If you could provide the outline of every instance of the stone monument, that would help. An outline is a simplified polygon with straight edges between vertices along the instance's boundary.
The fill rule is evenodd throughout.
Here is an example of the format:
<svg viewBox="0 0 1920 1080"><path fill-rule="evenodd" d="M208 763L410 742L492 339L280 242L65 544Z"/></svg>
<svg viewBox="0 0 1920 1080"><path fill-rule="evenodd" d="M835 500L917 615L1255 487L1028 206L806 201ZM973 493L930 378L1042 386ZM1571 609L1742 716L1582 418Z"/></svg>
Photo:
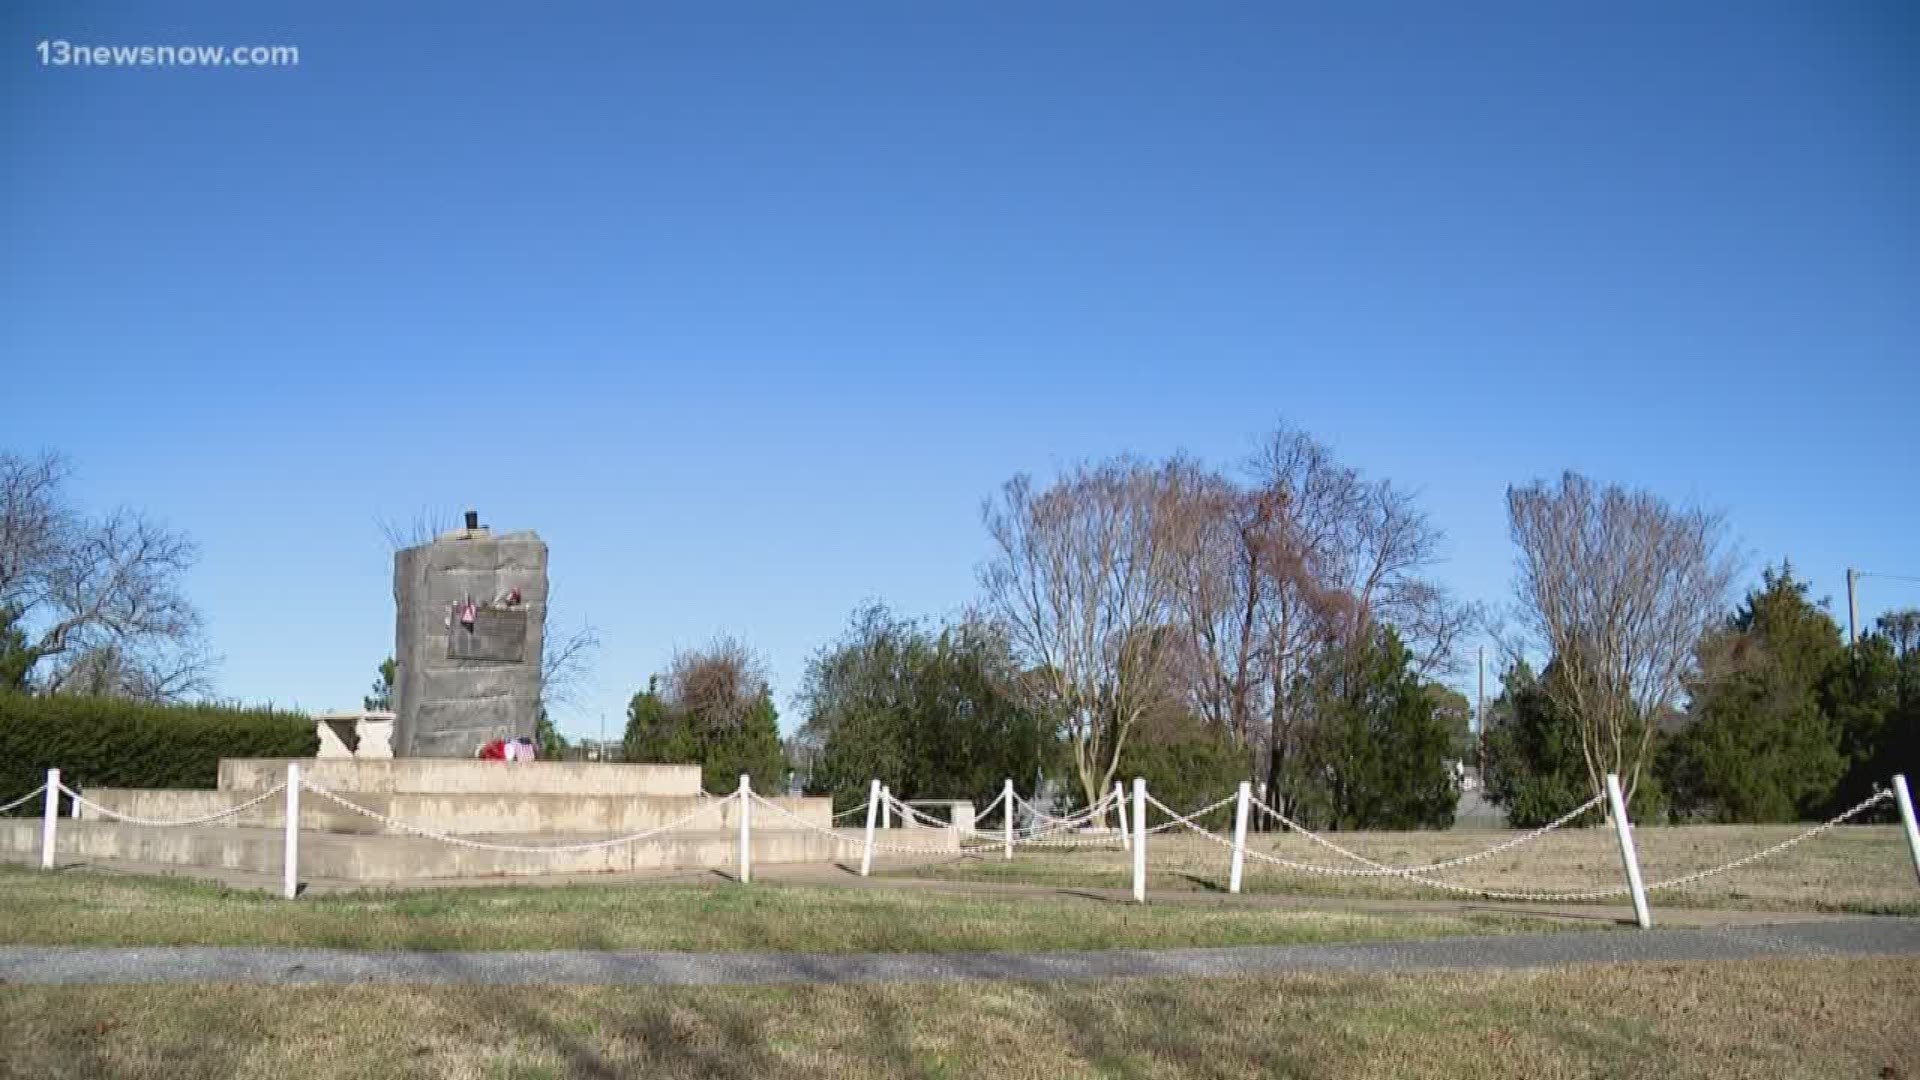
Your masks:
<svg viewBox="0 0 1920 1080"><path fill-rule="evenodd" d="M532 531L494 535L468 510L464 528L448 531L429 543L400 551L395 555L396 661L392 750L396 757L472 757L488 740L534 737L541 692L541 664L548 590L546 544Z"/></svg>

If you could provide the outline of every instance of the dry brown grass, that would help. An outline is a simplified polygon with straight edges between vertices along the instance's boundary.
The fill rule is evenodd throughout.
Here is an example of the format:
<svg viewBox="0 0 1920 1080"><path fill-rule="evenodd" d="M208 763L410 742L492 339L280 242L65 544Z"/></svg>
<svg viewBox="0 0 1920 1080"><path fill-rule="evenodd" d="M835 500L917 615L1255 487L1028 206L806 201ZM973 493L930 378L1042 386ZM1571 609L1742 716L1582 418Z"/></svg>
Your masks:
<svg viewBox="0 0 1920 1080"><path fill-rule="evenodd" d="M1920 884L1898 826L1848 826L1828 831L1772 857L1684 889L1655 892L1652 905L1920 914ZM1510 891L1584 891L1622 885L1624 878L1614 835L1609 828L1562 829L1510 852L1439 875L1447 882ZM1123 886L1131 881L1129 856L1118 849L1021 849L1010 864L993 855L894 872L945 878L1033 882L1052 885ZM1724 863L1794 836L1803 826L1685 826L1635 829L1643 875L1651 883ZM1428 863L1480 851L1516 834L1490 831L1331 833L1335 843L1390 865ZM1152 888L1224 888L1230 851L1199 836L1168 832L1149 838L1149 880ZM1246 889L1311 895L1435 899L1449 894L1396 879L1322 877L1248 860ZM1356 866L1296 834L1257 834L1249 839L1250 848L1317 865Z"/></svg>
<svg viewBox="0 0 1920 1080"><path fill-rule="evenodd" d="M1550 972L1159 980L1071 983L695 989L531 988L18 988L0 991L0 1076L165 1078L258 1077L364 1078L707 1077L1333 1077L1480 1078L1644 1077L1677 1080L1747 1077L1920 1077L1919 964L1909 960L1771 960L1740 963L1595 967Z"/></svg>
<svg viewBox="0 0 1920 1080"><path fill-rule="evenodd" d="M1143 908L1067 898L953 896L902 889L853 889L759 884L585 884L545 887L527 883L468 889L332 895L289 902L260 892L234 891L187 880L0 868L0 943L58 945L269 945L380 949L608 949L846 951L953 951L1205 946L1375 940L1549 929L1553 924L1481 913L1387 914L1329 911L1279 912L1167 906Z"/></svg>

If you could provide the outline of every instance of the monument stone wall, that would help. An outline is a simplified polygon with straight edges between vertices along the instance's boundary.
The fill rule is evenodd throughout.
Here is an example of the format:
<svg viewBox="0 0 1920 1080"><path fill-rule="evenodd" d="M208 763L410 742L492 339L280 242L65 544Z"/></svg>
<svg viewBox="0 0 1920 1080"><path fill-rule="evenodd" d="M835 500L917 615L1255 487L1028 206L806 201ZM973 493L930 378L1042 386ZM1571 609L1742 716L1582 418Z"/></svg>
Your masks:
<svg viewBox="0 0 1920 1080"><path fill-rule="evenodd" d="M430 543L400 551L395 555L396 649L393 752L397 757L472 757L488 740L534 736L541 691L541 661L548 594L547 545L532 531L493 535L469 512L467 528L447 532Z"/></svg>

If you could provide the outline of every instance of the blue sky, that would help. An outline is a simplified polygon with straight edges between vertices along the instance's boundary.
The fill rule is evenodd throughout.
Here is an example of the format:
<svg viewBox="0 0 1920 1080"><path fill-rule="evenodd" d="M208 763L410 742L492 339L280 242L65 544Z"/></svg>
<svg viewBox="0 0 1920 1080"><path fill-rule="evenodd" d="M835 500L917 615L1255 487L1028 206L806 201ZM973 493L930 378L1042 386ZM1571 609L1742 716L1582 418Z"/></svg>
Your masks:
<svg viewBox="0 0 1920 1080"><path fill-rule="evenodd" d="M0 447L67 451L86 504L141 506L198 538L205 554L188 585L207 617L224 695L318 708L355 705L392 639L390 564L378 520L473 505L497 528L537 528L550 543L558 619L599 625L605 640L588 704L559 719L575 735L618 729L625 700L676 649L731 631L769 655L784 709L807 660L865 597L936 616L966 603L986 549L978 506L1008 476L1126 450L1236 461L1281 417L1315 432L1350 462L1414 488L1450 537L1441 576L1466 598L1503 603L1512 577L1503 488L1568 467L1723 509L1752 567L1786 556L1838 601L1845 566L1920 575L1912 422L1920 391L1920 10L1907 3L1539 5L575 4L84 5L32 2L0 11L0 229ZM39 40L88 45L296 45L292 69L77 69L41 65ZM1920 604L1920 586L1868 581L1865 609Z"/></svg>

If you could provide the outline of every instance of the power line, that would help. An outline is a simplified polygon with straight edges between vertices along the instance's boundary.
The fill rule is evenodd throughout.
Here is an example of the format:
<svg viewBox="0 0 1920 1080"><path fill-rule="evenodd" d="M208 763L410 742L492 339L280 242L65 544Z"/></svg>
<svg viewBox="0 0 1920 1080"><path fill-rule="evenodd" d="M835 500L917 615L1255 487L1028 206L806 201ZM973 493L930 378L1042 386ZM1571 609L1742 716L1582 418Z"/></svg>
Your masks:
<svg viewBox="0 0 1920 1080"><path fill-rule="evenodd" d="M1860 571L1849 567L1846 572L1846 578L1848 609L1848 620L1847 637L1850 648L1857 642L1856 619L1857 609L1855 591L1855 582L1863 578L1870 578L1916 584L1920 584L1920 576Z"/></svg>

